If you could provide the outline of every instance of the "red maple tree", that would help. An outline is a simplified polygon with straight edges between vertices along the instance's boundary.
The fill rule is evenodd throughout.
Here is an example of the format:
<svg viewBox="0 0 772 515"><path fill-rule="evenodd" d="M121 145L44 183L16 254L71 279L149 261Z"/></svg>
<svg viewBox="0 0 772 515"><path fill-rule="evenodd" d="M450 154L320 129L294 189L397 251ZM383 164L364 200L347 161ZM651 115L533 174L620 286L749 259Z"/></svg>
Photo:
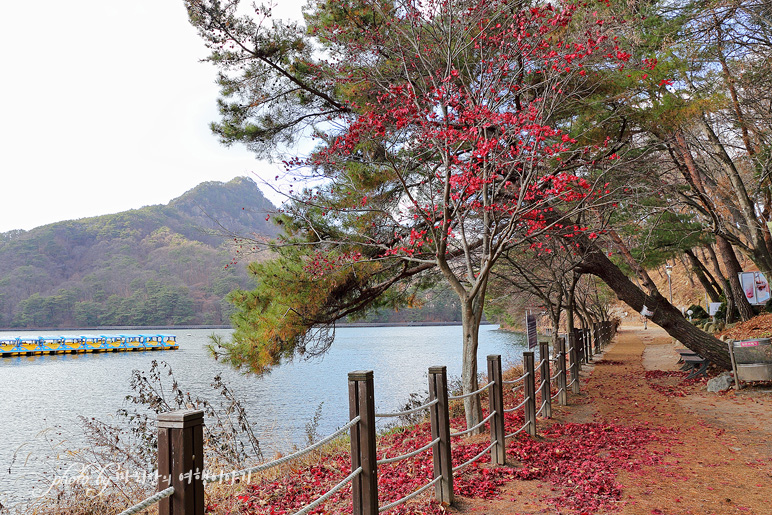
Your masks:
<svg viewBox="0 0 772 515"><path fill-rule="evenodd" d="M282 243L303 246L303 284L323 284L328 296L320 303L328 307L296 319L306 325L341 317L366 306L393 285L409 277L433 273L449 284L461 300L463 329L463 391L476 391L478 332L491 270L504 251L552 230L564 236L588 229L568 222L605 192L603 175L616 161L606 142L590 141L574 123L573 104L593 91L593 79L605 68L622 66L631 56L615 45L612 24L601 21L591 6L567 3L529 5L505 0L425 1L333 0L316 4L307 13L309 45L272 43L265 38L237 39L238 28L260 29L214 3L189 2L203 31L222 49L218 55L229 65L230 78L221 80L242 100L223 107L226 121L218 127L225 138L264 142L286 131L313 137L317 147L304 157L284 158L289 177L304 186L300 193L290 188L282 219L290 234ZM284 315L310 309L287 300L286 292L272 292L270 302L289 306ZM474 396L465 400L467 422L470 427L480 421L480 404ZM280 123L276 98L282 98L293 115ZM278 345L274 353L287 353L287 346ZM258 69L275 78L255 77ZM277 52L283 59L270 61ZM265 267L254 271L266 276Z"/></svg>

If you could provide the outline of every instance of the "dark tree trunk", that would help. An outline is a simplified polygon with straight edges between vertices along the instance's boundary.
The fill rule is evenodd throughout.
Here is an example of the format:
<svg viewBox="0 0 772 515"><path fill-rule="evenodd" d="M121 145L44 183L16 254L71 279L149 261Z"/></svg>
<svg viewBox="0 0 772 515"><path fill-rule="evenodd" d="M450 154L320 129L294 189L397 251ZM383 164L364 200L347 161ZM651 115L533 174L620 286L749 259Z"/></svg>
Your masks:
<svg viewBox="0 0 772 515"><path fill-rule="evenodd" d="M742 272L742 268L730 243L722 235L716 235L718 250L727 272L727 278L730 284L734 303L743 322L753 318L754 314L753 310L744 293L738 274Z"/></svg>
<svg viewBox="0 0 772 515"><path fill-rule="evenodd" d="M568 292L566 306L566 324L567 334L569 335L573 334L575 318L574 319L575 313L574 313L576 304L575 293L576 286L580 276L574 273L573 275L571 284Z"/></svg>
<svg viewBox="0 0 772 515"><path fill-rule="evenodd" d="M684 268L687 272L686 276L688 280L691 287L693 288L696 286L692 276L694 274L690 273L689 274L690 269L689 265L687 263L684 259L682 255L679 255L678 258L680 262ZM697 262L699 263L699 259Z"/></svg>
<svg viewBox="0 0 772 515"><path fill-rule="evenodd" d="M479 329L482 310L482 302L477 299L462 302L463 347L462 362L462 393L467 394L478 389L477 351L479 342ZM463 399L467 428L477 425L482 418L482 408L478 394ZM472 434L479 434L483 429L478 429Z"/></svg>
<svg viewBox="0 0 772 515"><path fill-rule="evenodd" d="M709 256L711 262L713 266L715 275L715 279L721 283L722 285L726 283L726 279L721 271L719 262L715 251L712 244L710 244L704 247Z"/></svg>
<svg viewBox="0 0 772 515"><path fill-rule="evenodd" d="M686 250L685 254L689 259L693 271L702 285L712 302L720 302L720 293L716 291L716 290L704 272L703 267L694 253L690 250Z"/></svg>
<svg viewBox="0 0 772 515"><path fill-rule="evenodd" d="M737 312L734 301L734 298L731 292L731 286L726 278L724 281L725 282L724 291L727 304L726 311L725 320L727 324L733 323L736 320Z"/></svg>
<svg viewBox="0 0 772 515"><path fill-rule="evenodd" d="M709 359L718 366L730 370L731 365L727 347L725 343L698 328L685 319L679 310L673 306L658 292L648 295L640 289L613 263L602 253L596 250L590 250L578 268L580 272L595 275L605 282L616 294L618 298L626 303L635 311L640 312L645 304L654 313L651 320L664 329L671 335L690 349Z"/></svg>
<svg viewBox="0 0 772 515"><path fill-rule="evenodd" d="M705 252L701 252L698 258L698 262L701 267L703 272L712 285L715 290L720 294L718 295L724 294L725 280L722 276L717 279L713 274L708 267L707 262L705 255Z"/></svg>

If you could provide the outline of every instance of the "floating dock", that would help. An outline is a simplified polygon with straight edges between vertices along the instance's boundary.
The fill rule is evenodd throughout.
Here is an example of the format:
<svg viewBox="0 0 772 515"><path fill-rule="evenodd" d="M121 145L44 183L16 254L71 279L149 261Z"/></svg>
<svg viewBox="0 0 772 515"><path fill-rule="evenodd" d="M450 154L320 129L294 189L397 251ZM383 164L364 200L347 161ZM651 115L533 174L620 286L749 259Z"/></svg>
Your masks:
<svg viewBox="0 0 772 515"><path fill-rule="evenodd" d="M35 337L0 338L0 357L41 355L49 354L93 353L129 351L164 350L174 350L178 348L175 335L167 334L120 334L116 335L47 336Z"/></svg>

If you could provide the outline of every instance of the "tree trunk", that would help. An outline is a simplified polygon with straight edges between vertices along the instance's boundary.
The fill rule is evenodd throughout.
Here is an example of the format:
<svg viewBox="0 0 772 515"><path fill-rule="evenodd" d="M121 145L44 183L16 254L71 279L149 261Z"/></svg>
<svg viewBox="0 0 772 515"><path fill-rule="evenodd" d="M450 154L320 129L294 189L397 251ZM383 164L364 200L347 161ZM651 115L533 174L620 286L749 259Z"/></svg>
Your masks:
<svg viewBox="0 0 772 515"><path fill-rule="evenodd" d="M686 276L688 280L690 285L693 289L696 285L694 281L692 276L693 274L688 272L690 272L690 268L686 261L681 254L678 257L679 261L682 265L686 271ZM697 262L699 263L699 259Z"/></svg>
<svg viewBox="0 0 772 515"><path fill-rule="evenodd" d="M718 366L730 370L731 365L727 347L725 343L696 327L686 320L678 309L673 306L658 292L648 295L635 286L625 274L602 253L596 250L591 250L585 256L584 260L578 266L579 271L597 276L607 284L616 294L618 298L626 303L635 311L640 312L645 304L654 313L651 320L664 329L671 335L690 349L709 359Z"/></svg>
<svg viewBox="0 0 772 515"><path fill-rule="evenodd" d="M566 307L566 329L570 339L573 333L574 327L575 293L576 285L581 274L572 273L572 281L568 293Z"/></svg>
<svg viewBox="0 0 772 515"><path fill-rule="evenodd" d="M711 284L715 291L721 295L724 293L725 281L722 275L719 279L715 277L708 267L708 260L706 257L706 253L703 248L699 248L700 254L698 257L698 262L704 274ZM695 256L697 255L695 252Z"/></svg>
<svg viewBox="0 0 772 515"><path fill-rule="evenodd" d="M552 327L552 349L558 349L557 343L559 336L560 311L557 312L557 315L551 311L550 316Z"/></svg>
<svg viewBox="0 0 772 515"><path fill-rule="evenodd" d="M479 328L483 301L466 300L462 305L463 344L462 367L462 392L467 394L478 389L478 382L477 357ZM465 416L468 428L475 426L482 420L482 409L478 394L464 399ZM472 432L477 435L480 430Z"/></svg>
<svg viewBox="0 0 772 515"><path fill-rule="evenodd" d="M718 250L727 272L727 278L730 284L733 298L742 322L754 317L754 312L745 295L738 274L742 272L742 268L730 243L722 235L716 235Z"/></svg>
<svg viewBox="0 0 772 515"><path fill-rule="evenodd" d="M705 248L709 256L711 262L714 268L715 277L718 282L719 280L721 284L726 284L726 279L721 271L719 262L715 251L712 244L707 244Z"/></svg>
<svg viewBox="0 0 772 515"><path fill-rule="evenodd" d="M723 164L724 170L732 185L732 191L737 201L749 233L752 247L753 261L762 269L772 269L772 256L769 255L763 233L763 229L758 219L753 201L748 193L740 173L725 147L703 115L701 119L704 131L712 145L718 161Z"/></svg>
<svg viewBox="0 0 772 515"><path fill-rule="evenodd" d="M720 293L715 290L715 289L703 271L703 269L696 255L690 250L686 250L685 254L689 259L693 271L698 278L704 289L710 298L712 302L720 302Z"/></svg>
<svg viewBox="0 0 772 515"><path fill-rule="evenodd" d="M737 313L733 295L732 294L732 288L727 279L724 279L725 286L724 287L725 296L727 304L726 310L725 319L726 324L734 323Z"/></svg>

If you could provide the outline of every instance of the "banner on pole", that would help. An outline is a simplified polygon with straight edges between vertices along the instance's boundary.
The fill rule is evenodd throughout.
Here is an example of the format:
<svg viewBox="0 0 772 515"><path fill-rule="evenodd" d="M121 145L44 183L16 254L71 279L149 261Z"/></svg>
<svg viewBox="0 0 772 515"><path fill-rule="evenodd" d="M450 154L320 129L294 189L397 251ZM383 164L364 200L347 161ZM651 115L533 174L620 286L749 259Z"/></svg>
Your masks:
<svg viewBox="0 0 772 515"><path fill-rule="evenodd" d="M770 289L769 284L764 274L760 272L743 272L738 274L743 290L750 304L755 305L764 305L770 298Z"/></svg>
<svg viewBox="0 0 772 515"><path fill-rule="evenodd" d="M526 319L527 337L529 350L536 348L538 344L537 335L537 323L535 315L527 314Z"/></svg>

